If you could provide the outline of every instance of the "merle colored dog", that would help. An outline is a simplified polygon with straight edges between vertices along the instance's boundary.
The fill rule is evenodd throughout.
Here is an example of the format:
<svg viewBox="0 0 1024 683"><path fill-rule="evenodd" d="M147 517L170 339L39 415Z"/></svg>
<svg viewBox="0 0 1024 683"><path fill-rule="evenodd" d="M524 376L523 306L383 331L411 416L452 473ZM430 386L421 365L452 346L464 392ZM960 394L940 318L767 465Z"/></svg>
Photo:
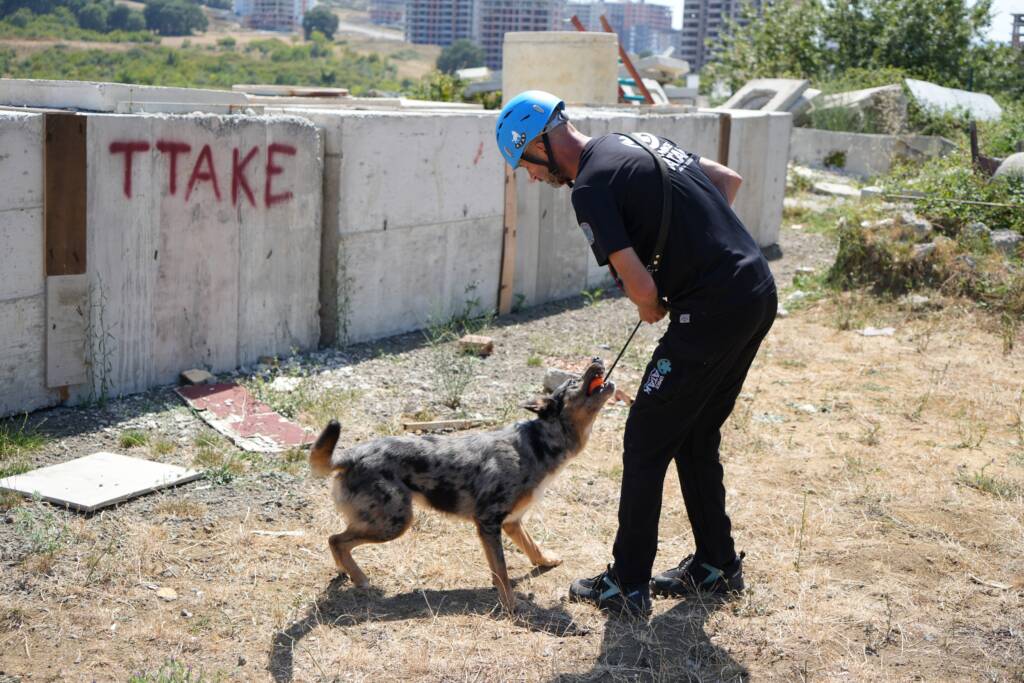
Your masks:
<svg viewBox="0 0 1024 683"><path fill-rule="evenodd" d="M537 414L535 419L522 421L501 430L445 437L431 435L381 438L335 453L340 433L340 423L331 420L310 451L310 466L315 476L332 476L332 497L349 524L344 532L330 536L329 545L339 572L346 572L357 587L369 585L366 576L353 559L351 551L361 544L386 542L402 535L413 522L413 501L475 522L501 603L510 613L515 608L500 537L502 529L536 566L555 567L562 561L542 551L522 526L522 517L564 465L586 446L596 416L616 388L610 382L590 391L592 382L603 375L603 365L596 359L579 380L567 380L550 395L523 406Z"/></svg>

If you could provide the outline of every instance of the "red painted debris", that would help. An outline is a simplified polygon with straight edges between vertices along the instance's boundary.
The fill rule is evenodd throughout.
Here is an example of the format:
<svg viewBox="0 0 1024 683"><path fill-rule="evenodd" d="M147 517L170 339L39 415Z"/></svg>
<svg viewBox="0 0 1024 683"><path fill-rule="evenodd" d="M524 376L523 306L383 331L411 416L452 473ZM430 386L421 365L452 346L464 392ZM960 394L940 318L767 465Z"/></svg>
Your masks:
<svg viewBox="0 0 1024 683"><path fill-rule="evenodd" d="M257 400L243 387L233 383L178 387L176 391L189 405L199 412L201 418L244 450L267 452L277 452L309 444L314 440L314 433L288 420L275 412L267 405Z"/></svg>

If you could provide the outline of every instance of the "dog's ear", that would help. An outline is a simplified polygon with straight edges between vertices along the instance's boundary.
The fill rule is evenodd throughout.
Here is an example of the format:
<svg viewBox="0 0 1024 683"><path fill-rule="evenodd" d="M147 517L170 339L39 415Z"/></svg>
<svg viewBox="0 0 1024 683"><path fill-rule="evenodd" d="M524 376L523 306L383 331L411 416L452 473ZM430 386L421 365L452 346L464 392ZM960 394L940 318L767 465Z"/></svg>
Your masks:
<svg viewBox="0 0 1024 683"><path fill-rule="evenodd" d="M541 417L547 417L557 412L557 401L549 397L538 397L533 400L522 405L522 408L535 413Z"/></svg>

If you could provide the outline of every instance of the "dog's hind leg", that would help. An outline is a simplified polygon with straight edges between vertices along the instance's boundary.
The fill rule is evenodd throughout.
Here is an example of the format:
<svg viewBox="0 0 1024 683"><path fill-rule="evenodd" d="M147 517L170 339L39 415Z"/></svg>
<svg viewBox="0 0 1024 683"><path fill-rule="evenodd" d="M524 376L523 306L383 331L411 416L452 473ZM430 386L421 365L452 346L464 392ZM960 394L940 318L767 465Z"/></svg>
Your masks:
<svg viewBox="0 0 1024 683"><path fill-rule="evenodd" d="M521 521L517 520L513 522L507 522L502 525L504 531L520 550L524 552L533 565L541 567L558 567L563 561L559 558L545 553L535 542L526 530L521 526Z"/></svg>
<svg viewBox="0 0 1024 683"><path fill-rule="evenodd" d="M364 533L350 529L348 529L342 533L329 536L329 546L337 568L341 572L347 573L355 586L366 587L369 583L365 574L354 560L351 554L353 548L366 543L376 542L375 539L367 537Z"/></svg>
<svg viewBox="0 0 1024 683"><path fill-rule="evenodd" d="M477 526L478 532L492 576L492 582L498 591L501 604L509 614L514 613L514 597L509 579L501 542L501 525L497 523L486 523L478 521Z"/></svg>

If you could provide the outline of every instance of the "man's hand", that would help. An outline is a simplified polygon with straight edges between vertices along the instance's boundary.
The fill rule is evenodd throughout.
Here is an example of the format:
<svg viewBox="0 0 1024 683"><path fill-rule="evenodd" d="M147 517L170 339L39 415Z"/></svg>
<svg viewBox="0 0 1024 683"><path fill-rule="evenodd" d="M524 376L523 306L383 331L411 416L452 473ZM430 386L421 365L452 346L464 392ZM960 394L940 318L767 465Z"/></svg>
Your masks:
<svg viewBox="0 0 1024 683"><path fill-rule="evenodd" d="M608 258L622 282L627 295L636 306L641 320L648 323L655 323L665 317L667 310L658 296L657 288L653 278L642 263L632 247L613 252Z"/></svg>
<svg viewBox="0 0 1024 683"><path fill-rule="evenodd" d="M651 324L656 323L666 316L668 310L663 304L661 300L656 298L653 303L646 302L642 303L636 303L640 319L644 322Z"/></svg>

